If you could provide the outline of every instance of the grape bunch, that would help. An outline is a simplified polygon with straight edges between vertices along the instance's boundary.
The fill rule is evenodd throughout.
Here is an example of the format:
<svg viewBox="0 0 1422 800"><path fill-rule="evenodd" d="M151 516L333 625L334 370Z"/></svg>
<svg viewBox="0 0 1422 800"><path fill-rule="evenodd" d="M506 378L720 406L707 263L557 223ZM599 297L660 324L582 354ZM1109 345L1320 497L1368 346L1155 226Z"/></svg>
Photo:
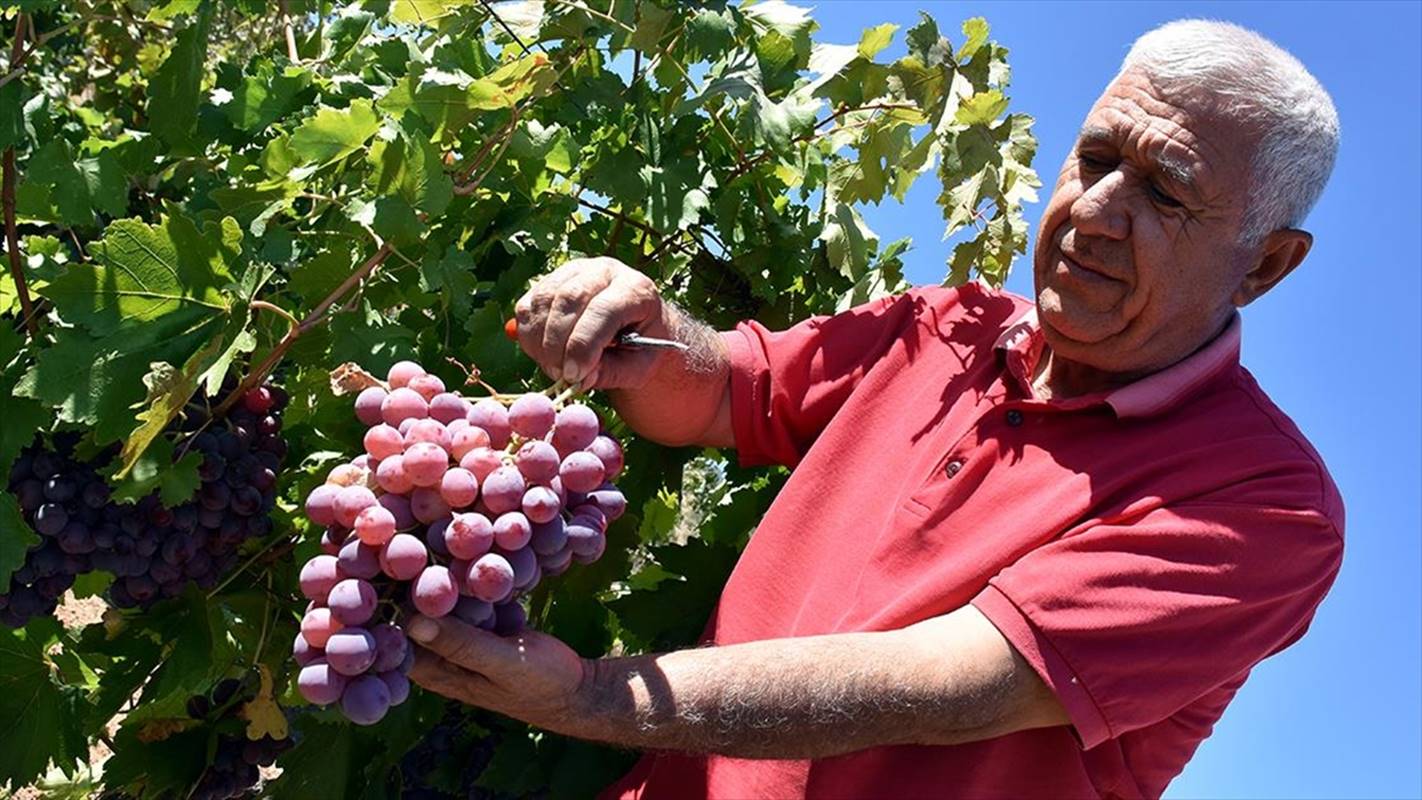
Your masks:
<svg viewBox="0 0 1422 800"><path fill-rule="evenodd" d="M372 725L409 693L406 675L413 653L398 622L411 611L431 617L450 616L504 636L522 631L527 615L520 600L546 576L558 576L573 564L594 562L605 551L607 524L625 512L626 500L611 482L623 468L621 445L601 431L597 413L579 402L559 406L545 394L497 395L472 401L446 389L441 379L408 360L391 367L387 386L366 387L355 400L355 416L367 426L362 454L335 469L306 499L306 513L314 524L325 527L321 553L303 565L300 588L310 602L293 649L301 669L297 686L306 699L321 706L338 702L349 720Z"/></svg>
<svg viewBox="0 0 1422 800"><path fill-rule="evenodd" d="M211 764L188 796L192 800L226 800L230 798L250 797L260 780L259 768L273 765L278 757L294 745L290 738L277 739L270 736L253 739L224 732L218 734ZM250 697L238 696L245 686L242 680L230 678L219 682L208 695L196 695L189 699L187 709L189 717L215 724L231 719L235 721L239 704Z"/></svg>
<svg viewBox="0 0 1422 800"><path fill-rule="evenodd" d="M246 392L223 419L213 419L204 404L190 403L175 421L170 432L176 434L175 459L193 450L203 454L198 470L201 484L192 501L168 509L156 492L132 503L115 502L99 469L117 454L116 444L86 460L76 451L82 436L74 431L55 434L50 448L40 438L23 450L11 466L8 489L15 495L26 522L41 536L0 594L0 624L21 628L33 617L50 615L78 575L100 570L114 574L108 600L117 608L149 607L162 598L180 596L189 581L210 590L236 562L238 549L249 538L265 536L273 529L268 515L275 503L276 475L288 447L281 433L281 411L289 400L282 389L266 384Z"/></svg>

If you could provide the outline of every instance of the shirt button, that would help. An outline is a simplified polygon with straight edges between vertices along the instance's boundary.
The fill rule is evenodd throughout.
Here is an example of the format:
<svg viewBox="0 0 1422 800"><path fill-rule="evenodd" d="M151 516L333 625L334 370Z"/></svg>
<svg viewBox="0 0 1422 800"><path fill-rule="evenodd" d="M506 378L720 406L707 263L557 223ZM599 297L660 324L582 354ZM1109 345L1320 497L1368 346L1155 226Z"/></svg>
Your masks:
<svg viewBox="0 0 1422 800"><path fill-rule="evenodd" d="M1017 427L1021 425L1025 417L1019 409L1011 409L1006 412L1006 421L1009 426L1013 427Z"/></svg>
<svg viewBox="0 0 1422 800"><path fill-rule="evenodd" d="M954 459L947 464L945 468L946 475L951 478L959 472L963 466L963 461Z"/></svg>

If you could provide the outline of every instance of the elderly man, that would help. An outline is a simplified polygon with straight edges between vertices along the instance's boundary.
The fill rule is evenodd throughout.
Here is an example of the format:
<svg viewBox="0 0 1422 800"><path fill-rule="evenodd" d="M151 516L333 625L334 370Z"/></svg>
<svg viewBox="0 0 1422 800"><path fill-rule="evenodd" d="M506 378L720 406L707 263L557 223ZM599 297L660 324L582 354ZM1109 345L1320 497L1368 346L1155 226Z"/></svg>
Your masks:
<svg viewBox="0 0 1422 800"><path fill-rule="evenodd" d="M636 432L659 442L736 448L742 462L791 464L795 469L731 576L708 632L713 648L585 662L557 640L535 633L508 641L450 620L415 620L410 633L424 644L413 677L428 688L566 734L654 752L610 793L626 797L1158 797L1206 736L1254 665L1300 638L1340 567L1344 508L1318 454L1239 364L1240 308L1269 291L1305 259L1312 237L1297 227L1321 192L1333 164L1339 128L1329 96L1296 60L1260 36L1227 24L1188 20L1142 36L1087 117L1043 216L1033 257L1036 303L980 286L924 288L774 334L752 322L718 336L664 302L644 276L609 259L571 262L538 283L518 304L520 344L552 374L604 389ZM626 326L691 344L687 356L602 351Z"/></svg>

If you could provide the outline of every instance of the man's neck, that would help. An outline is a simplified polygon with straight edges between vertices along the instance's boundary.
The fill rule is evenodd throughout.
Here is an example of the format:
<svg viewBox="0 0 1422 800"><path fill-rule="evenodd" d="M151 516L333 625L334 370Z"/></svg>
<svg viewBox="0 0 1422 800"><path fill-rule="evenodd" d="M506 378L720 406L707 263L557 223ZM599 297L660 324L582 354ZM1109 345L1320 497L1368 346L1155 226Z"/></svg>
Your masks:
<svg viewBox="0 0 1422 800"><path fill-rule="evenodd" d="M1054 399L1061 400L1122 387L1187 358L1221 334L1232 319L1232 315L1225 318L1214 333L1194 348L1162 367L1128 372L1111 372L1057 357L1049 344L1045 345L1032 374L1032 388L1040 400Z"/></svg>

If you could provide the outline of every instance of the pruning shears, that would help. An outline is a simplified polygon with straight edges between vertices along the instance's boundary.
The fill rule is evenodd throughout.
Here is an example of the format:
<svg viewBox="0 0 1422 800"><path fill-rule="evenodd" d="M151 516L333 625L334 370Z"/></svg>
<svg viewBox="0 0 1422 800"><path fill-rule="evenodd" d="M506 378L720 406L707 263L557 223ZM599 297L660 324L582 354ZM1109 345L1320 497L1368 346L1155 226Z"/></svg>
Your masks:
<svg viewBox="0 0 1422 800"><path fill-rule="evenodd" d="M633 349L650 348L688 350L688 345L678 341L644 336L632 330L628 329L621 332L615 337L611 347ZM517 341L517 320L511 318L505 322L504 332L511 341Z"/></svg>

